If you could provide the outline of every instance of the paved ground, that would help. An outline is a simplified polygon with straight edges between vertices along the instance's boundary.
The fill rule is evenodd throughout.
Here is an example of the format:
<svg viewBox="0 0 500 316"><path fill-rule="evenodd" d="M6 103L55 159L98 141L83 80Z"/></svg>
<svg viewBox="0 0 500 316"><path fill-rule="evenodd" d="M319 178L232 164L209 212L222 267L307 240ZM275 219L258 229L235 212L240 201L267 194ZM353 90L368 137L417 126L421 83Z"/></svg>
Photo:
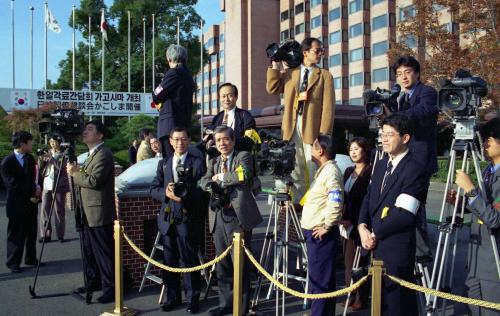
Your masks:
<svg viewBox="0 0 500 316"><path fill-rule="evenodd" d="M75 288L83 284L81 268L80 253L78 236L74 229L73 213L67 212L67 243L51 242L46 244L43 260L46 264L41 270L36 286L36 294L44 297L36 299L32 299L27 287L33 284L35 269L26 267L21 274L11 274L5 266L6 242L0 242L0 315L97 315L112 308L113 304L102 305L97 303L87 305L77 298L68 294ZM143 315L160 315L165 313L160 311L157 302L160 286L151 286L139 294L135 289L125 295L125 305L138 311ZM468 228L463 228L459 235L459 244L456 268L454 275L454 284L463 284L464 266ZM260 254L268 216L270 211L266 196L262 195L259 199L259 207L266 219L254 233L255 239L253 247L256 254ZM438 218L441 204L443 186L433 184L429 193L428 206L428 218ZM302 311L302 301L292 298L287 298L286 315L304 315L309 311ZM5 241L7 221L5 215L5 196L1 194L0 201L0 235ZM208 315L207 310L217 305L216 290L214 286L206 302L202 302L200 315ZM464 305L458 304L448 308L445 315L465 315ZM259 305L259 311L264 314L274 314L274 301ZM431 225L431 239L437 240L436 226ZM184 307L170 313L172 315L185 315ZM369 315L369 310L356 313L348 313L348 315ZM336 310L338 315L342 315L343 307L339 302ZM339 288L342 277L342 267L339 267L338 280ZM460 286L455 286L454 293L461 293L464 289ZM94 294L94 301L100 294L99 292ZM37 244L38 252L41 244ZM301 289L295 284L296 289ZM55 296L60 294L65 296Z"/></svg>

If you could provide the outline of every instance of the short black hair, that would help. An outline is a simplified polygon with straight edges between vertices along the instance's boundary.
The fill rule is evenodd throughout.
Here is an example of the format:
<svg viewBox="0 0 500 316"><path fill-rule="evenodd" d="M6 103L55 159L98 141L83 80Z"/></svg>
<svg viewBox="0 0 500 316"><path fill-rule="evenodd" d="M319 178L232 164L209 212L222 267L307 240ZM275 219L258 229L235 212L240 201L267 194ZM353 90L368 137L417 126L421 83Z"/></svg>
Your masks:
<svg viewBox="0 0 500 316"><path fill-rule="evenodd" d="M347 149L348 153L352 144L355 143L363 150L364 156L364 160L365 164L370 162L370 158L372 147L371 145L365 137L353 137L349 142Z"/></svg>
<svg viewBox="0 0 500 316"><path fill-rule="evenodd" d="M231 139L235 141L235 135L234 131L231 127L222 125L224 126L218 126L214 131L214 135L220 133L224 133L228 134L228 135Z"/></svg>
<svg viewBox="0 0 500 316"><path fill-rule="evenodd" d="M139 135L142 140L144 140L146 136L152 133L152 130L149 128L143 128L139 131Z"/></svg>
<svg viewBox="0 0 500 316"><path fill-rule="evenodd" d="M170 134L169 138L170 137L172 136L174 132L183 132L189 137L187 138L191 138L189 132L187 128L179 126L175 126L177 127L174 127L170 133Z"/></svg>
<svg viewBox="0 0 500 316"><path fill-rule="evenodd" d="M411 122L407 116L399 113L394 113L384 118L381 124L381 126L387 125L392 127L397 131L398 131L401 136L405 134L407 134L411 136L413 135L413 130Z"/></svg>
<svg viewBox="0 0 500 316"><path fill-rule="evenodd" d="M18 131L13 134L11 139L12 145L15 149L16 149L20 148L22 143L26 144L29 142L27 141L33 140L33 138L32 134L26 131Z"/></svg>
<svg viewBox="0 0 500 316"><path fill-rule="evenodd" d="M107 129L104 124L101 121L93 120L85 123L85 127L89 125L94 125L95 127L97 132L103 135L102 139L104 140L108 135L108 133Z"/></svg>
<svg viewBox="0 0 500 316"><path fill-rule="evenodd" d="M301 53L302 53L311 49L313 43L316 42L317 42L321 47L322 43L319 39L311 37L307 37L309 38L305 38L301 43Z"/></svg>
<svg viewBox="0 0 500 316"><path fill-rule="evenodd" d="M321 147L325 152L327 157L331 160L335 159L336 155L336 145L333 140L333 137L329 135L325 134L319 134L317 138L318 142Z"/></svg>
<svg viewBox="0 0 500 316"><path fill-rule="evenodd" d="M490 137L492 137L498 140L500 140L500 117L496 117L492 119L485 123L480 126L480 134L482 138L483 139L487 139Z"/></svg>
<svg viewBox="0 0 500 316"><path fill-rule="evenodd" d="M57 134L50 134L48 137L49 140L52 139L58 142L58 143L62 143L63 141L63 137L62 139L61 135Z"/></svg>
<svg viewBox="0 0 500 316"><path fill-rule="evenodd" d="M394 74L396 74L398 68L402 66L404 66L409 67L413 69L415 73L418 73L419 75L418 77L420 78L420 65L418 61L412 56L400 56L392 66L392 71L393 69Z"/></svg>
<svg viewBox="0 0 500 316"><path fill-rule="evenodd" d="M223 84L218 87L218 96L220 93L221 88L226 87L232 87L236 98L237 96L238 98L238 90L236 86L236 85L233 84L229 82L227 82Z"/></svg>

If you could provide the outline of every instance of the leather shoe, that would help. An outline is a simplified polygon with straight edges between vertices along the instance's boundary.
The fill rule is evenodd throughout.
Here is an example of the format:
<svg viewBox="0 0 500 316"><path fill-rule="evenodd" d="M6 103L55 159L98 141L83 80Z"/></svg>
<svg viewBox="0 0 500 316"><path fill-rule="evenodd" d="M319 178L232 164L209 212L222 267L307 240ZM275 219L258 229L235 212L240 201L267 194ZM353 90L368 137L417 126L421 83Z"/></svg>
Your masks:
<svg viewBox="0 0 500 316"><path fill-rule="evenodd" d="M89 290L93 292L102 290L101 289L101 285L91 283L89 287ZM74 290L73 292L78 294L82 294L86 292L86 290L85 285Z"/></svg>
<svg viewBox="0 0 500 316"><path fill-rule="evenodd" d="M103 304L109 303L114 301L114 295L110 295L104 294L106 295L103 295L96 300L100 303Z"/></svg>
<svg viewBox="0 0 500 316"><path fill-rule="evenodd" d="M209 310L209 315L212 316L217 316L228 315L232 314L232 308L228 307L220 308L222 307L219 307Z"/></svg>
<svg viewBox="0 0 500 316"><path fill-rule="evenodd" d="M39 262L39 260L37 259L33 259L35 260L27 261L26 260L25 265L30 266L37 266ZM43 266L44 265L41 261L40 264L40 266Z"/></svg>
<svg viewBox="0 0 500 316"><path fill-rule="evenodd" d="M189 303L188 304L186 310L188 313L192 314L196 314L199 310L199 302L197 301L193 301Z"/></svg>
<svg viewBox="0 0 500 316"><path fill-rule="evenodd" d="M45 240L45 242L49 242L51 241L51 237L40 237L38 240L39 243L43 243Z"/></svg>
<svg viewBox="0 0 500 316"><path fill-rule="evenodd" d="M11 273L18 273L22 272L22 270L19 266L16 266L8 268L10 269Z"/></svg>
<svg viewBox="0 0 500 316"><path fill-rule="evenodd" d="M182 303L181 299L177 299L172 301L164 303L161 308L163 311L168 312L181 305Z"/></svg>

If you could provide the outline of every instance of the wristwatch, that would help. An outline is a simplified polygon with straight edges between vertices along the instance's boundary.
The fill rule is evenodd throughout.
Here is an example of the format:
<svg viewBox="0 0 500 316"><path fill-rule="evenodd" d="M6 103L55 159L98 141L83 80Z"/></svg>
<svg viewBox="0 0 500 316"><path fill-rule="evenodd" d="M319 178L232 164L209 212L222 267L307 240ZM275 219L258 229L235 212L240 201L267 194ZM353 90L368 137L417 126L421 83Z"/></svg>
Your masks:
<svg viewBox="0 0 500 316"><path fill-rule="evenodd" d="M475 188L468 192L464 194L468 199L473 198L477 196L478 194L479 196L479 189L475 187Z"/></svg>

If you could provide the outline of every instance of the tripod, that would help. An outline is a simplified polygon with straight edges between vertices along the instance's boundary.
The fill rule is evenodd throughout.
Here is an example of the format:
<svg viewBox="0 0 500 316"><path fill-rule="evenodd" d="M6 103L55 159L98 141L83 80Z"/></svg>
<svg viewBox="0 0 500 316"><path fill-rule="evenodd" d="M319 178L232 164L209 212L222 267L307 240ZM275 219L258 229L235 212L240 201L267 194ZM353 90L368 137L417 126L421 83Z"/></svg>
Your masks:
<svg viewBox="0 0 500 316"><path fill-rule="evenodd" d="M469 159L472 159L474 171L478 181L480 192L485 193L482 176L479 164L479 152L474 141L475 137L474 132L476 123L474 117L459 119L454 120L455 128L454 132L455 136L452 143L446 183L439 221L440 225L438 227L439 235L430 284L432 288L438 290L442 289L447 292L451 292L453 282L454 266L457 248L458 230L463 226L465 207L465 198L461 199L460 212L458 215L458 209L460 202L461 187L457 188L457 198L455 199L452 213L448 208L445 216L445 209L447 193L453 183L457 154L457 152L463 152L463 158L461 170L468 172L469 166ZM431 315L436 312L437 302L437 297L431 295L428 300L427 311L427 315ZM499 256L494 237L491 236L492 246L496 261L497 270L500 276ZM442 301L442 312L444 312L446 305L446 300ZM451 258L448 257L448 250L451 250Z"/></svg>
<svg viewBox="0 0 500 316"><path fill-rule="evenodd" d="M283 285L288 286L288 279L293 279L302 282L307 293L308 288L307 265L307 251L304 237L300 226L300 222L291 200L290 191L290 185L287 185L285 189L275 189L275 193L272 197L272 205L259 262L267 270L270 268L271 260L273 260L273 277L279 280L281 277ZM289 260L289 250L290 246L296 250L298 255L297 260L299 268L304 272L306 276L296 275L290 274L288 270ZM262 287L263 277L261 274L258 278L251 306L251 310L255 308L259 302L259 297ZM273 288L275 292L275 299L276 315L279 315L280 289L270 284L266 298L267 300L271 299ZM292 225L297 233L298 241L294 242L289 239L290 235L290 225ZM285 315L285 292L282 292L281 302L282 300L282 315ZM280 214L284 214L285 223L281 231L278 220L280 218ZM304 299L303 308L307 309L307 300Z"/></svg>

